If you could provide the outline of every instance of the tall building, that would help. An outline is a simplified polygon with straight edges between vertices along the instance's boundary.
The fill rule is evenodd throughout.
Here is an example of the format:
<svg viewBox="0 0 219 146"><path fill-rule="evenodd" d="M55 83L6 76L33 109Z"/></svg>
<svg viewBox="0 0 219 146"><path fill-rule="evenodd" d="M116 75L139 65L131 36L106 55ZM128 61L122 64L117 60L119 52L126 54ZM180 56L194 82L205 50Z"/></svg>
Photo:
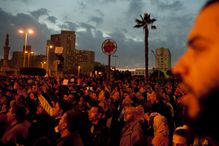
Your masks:
<svg viewBox="0 0 219 146"><path fill-rule="evenodd" d="M12 66L19 68L23 67L23 52L19 51L14 51L12 55L11 61L10 61Z"/></svg>
<svg viewBox="0 0 219 146"><path fill-rule="evenodd" d="M51 45L54 47L49 49L49 68L51 71L55 71L56 57L55 52L55 48L58 47L62 47L63 49L63 54L62 54L64 58L63 68L63 72L70 70L71 70L72 66L72 64L70 60L72 60L72 53L75 49L75 43L76 39L75 32L73 31L61 31L61 34L55 34L51 35L50 40L47 41L47 46Z"/></svg>
<svg viewBox="0 0 219 146"><path fill-rule="evenodd" d="M33 55L31 59L30 60L30 67L35 67L42 68L46 69L46 56L41 54L36 54L38 55Z"/></svg>
<svg viewBox="0 0 219 146"><path fill-rule="evenodd" d="M156 49L156 67L157 69L166 71L170 69L171 69L171 54L169 49L167 48L160 48Z"/></svg>
<svg viewBox="0 0 219 146"><path fill-rule="evenodd" d="M4 53L3 64L4 67L8 67L8 60L10 47L9 46L9 36L10 35L6 34L5 45L3 48Z"/></svg>
<svg viewBox="0 0 219 146"><path fill-rule="evenodd" d="M76 35L74 31L61 31L61 34L55 34L51 35L50 40L47 41L47 46L53 45L53 48L50 48L48 52L49 52L48 56L49 60L49 70L51 71L50 73L54 74L58 71L57 62L57 57L55 53L55 49L58 47L64 48L63 49L63 53L62 55L64 59L62 70L62 71L65 75L66 73L71 74L78 74L79 71L81 75L90 75L94 68L95 53L92 51L81 50L77 50L75 46L76 42Z"/></svg>

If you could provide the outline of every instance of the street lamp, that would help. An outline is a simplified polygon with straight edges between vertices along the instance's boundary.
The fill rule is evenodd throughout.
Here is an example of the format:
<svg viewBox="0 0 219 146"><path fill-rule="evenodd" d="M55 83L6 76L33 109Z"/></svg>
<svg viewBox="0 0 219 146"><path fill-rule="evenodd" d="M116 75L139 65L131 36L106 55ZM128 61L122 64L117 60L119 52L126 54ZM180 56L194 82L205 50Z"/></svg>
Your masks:
<svg viewBox="0 0 219 146"><path fill-rule="evenodd" d="M41 63L41 67L44 68L44 64L46 64L46 61L42 62L39 63Z"/></svg>
<svg viewBox="0 0 219 146"><path fill-rule="evenodd" d="M49 76L49 49L52 49L53 47L53 45L47 45L46 49L47 63L47 73Z"/></svg>
<svg viewBox="0 0 219 146"><path fill-rule="evenodd" d="M115 68L116 70L117 62L118 55L113 55L113 56L115 59Z"/></svg>
<svg viewBox="0 0 219 146"><path fill-rule="evenodd" d="M20 29L22 30L17 31L21 34L25 34L24 46L24 50L23 63L23 67L25 67L25 50L26 52L27 42L28 34L33 34L34 33L32 29L24 30Z"/></svg>
<svg viewBox="0 0 219 146"><path fill-rule="evenodd" d="M29 51L25 51L25 54L29 55L28 56L28 66L29 68L30 60L30 55L35 53L33 51L27 52Z"/></svg>
<svg viewBox="0 0 219 146"><path fill-rule="evenodd" d="M81 66L79 64L78 69L78 78L80 76L80 72Z"/></svg>

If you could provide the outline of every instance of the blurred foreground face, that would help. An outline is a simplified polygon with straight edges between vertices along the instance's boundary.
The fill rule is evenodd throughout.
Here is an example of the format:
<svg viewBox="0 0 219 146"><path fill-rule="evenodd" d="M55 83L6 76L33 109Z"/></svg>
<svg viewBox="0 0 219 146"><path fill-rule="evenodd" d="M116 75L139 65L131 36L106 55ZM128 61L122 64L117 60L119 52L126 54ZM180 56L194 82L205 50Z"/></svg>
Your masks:
<svg viewBox="0 0 219 146"><path fill-rule="evenodd" d="M179 135L175 134L173 136L173 142L172 146L188 146L187 143L186 139L183 137Z"/></svg>
<svg viewBox="0 0 219 146"><path fill-rule="evenodd" d="M7 118L8 122L12 122L15 118L15 113L14 115L13 108L11 106L9 110L7 113Z"/></svg>
<svg viewBox="0 0 219 146"><path fill-rule="evenodd" d="M156 103L157 96L155 92L153 90L151 94L148 94L147 98L148 96L148 99L147 99L150 104Z"/></svg>
<svg viewBox="0 0 219 146"><path fill-rule="evenodd" d="M188 38L188 49L185 53L177 63L173 70L173 72L181 75L183 82L187 89L189 94L191 94L192 100L198 100L202 97L203 98L210 93L212 88L219 88L219 67L218 63L219 53L219 12L218 14L219 7L219 3L216 3L209 6L203 10L199 15L196 20L193 28ZM200 108L196 106L192 107L192 104L189 104L187 108ZM194 118L198 115L189 115ZM199 101L192 101L197 103ZM193 109L196 110L198 109Z"/></svg>
<svg viewBox="0 0 219 146"><path fill-rule="evenodd" d="M89 110L88 115L89 119L91 122L96 121L99 117L98 108L97 107L93 107Z"/></svg>
<svg viewBox="0 0 219 146"><path fill-rule="evenodd" d="M130 122L134 120L135 118L135 108L133 107L128 107L125 109L124 116L124 121L126 122Z"/></svg>

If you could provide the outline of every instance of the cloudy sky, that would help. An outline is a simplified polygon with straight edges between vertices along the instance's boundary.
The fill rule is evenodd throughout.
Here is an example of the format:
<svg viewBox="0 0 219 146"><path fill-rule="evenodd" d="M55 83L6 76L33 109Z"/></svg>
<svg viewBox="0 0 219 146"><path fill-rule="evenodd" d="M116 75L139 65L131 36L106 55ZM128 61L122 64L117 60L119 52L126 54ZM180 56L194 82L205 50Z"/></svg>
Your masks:
<svg viewBox="0 0 219 146"><path fill-rule="evenodd" d="M9 32L10 38L11 53L16 50L21 51L22 45L25 37L17 33L19 28L34 28L35 34L28 37L28 43L31 44L35 52L41 54L45 53L46 40L49 39L50 35L56 33L60 33L60 30L69 30L76 31L77 48L81 49L92 50L96 52L96 60L106 64L107 60L106 56L102 54L101 47L102 41L106 38L112 38L117 42L118 50L116 54L118 57L117 65L121 67L144 67L144 41L143 43L144 34L142 29L132 28L135 24L134 19L145 12L148 12L157 19L156 25L158 29L150 31L149 42L149 50L161 47L166 47L170 48L172 55L172 63L175 63L185 50L186 46L186 39L187 35L190 30L195 17L205 2L205 0L200 0L196 1L192 0L0 0L0 48L4 45L5 34ZM154 58L150 50L149 55L149 64L151 68L154 64ZM3 52L1 48L0 52L0 56L2 59ZM113 57L112 63L114 66L115 62Z"/></svg>

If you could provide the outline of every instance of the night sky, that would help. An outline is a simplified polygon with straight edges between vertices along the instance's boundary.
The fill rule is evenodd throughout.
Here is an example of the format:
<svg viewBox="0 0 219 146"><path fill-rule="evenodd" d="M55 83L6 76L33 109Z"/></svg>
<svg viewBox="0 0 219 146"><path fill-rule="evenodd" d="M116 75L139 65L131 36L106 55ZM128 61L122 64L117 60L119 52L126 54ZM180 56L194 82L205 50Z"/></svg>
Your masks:
<svg viewBox="0 0 219 146"><path fill-rule="evenodd" d="M96 52L96 60L106 64L108 58L101 52L101 44L105 38L112 38L117 42L118 48L116 55L118 55L118 63L119 67L144 67L144 34L142 29L132 28L135 24L134 19L145 12L148 12L157 19L156 25L158 29L150 31L149 42L149 49L154 49L158 47L166 47L170 48L172 55L172 63L174 64L186 49L186 39L196 16L200 9L204 5L205 0L130 0L0 0L0 47L3 48L6 33L9 33L11 50L10 54L15 50L20 51L24 42L24 36L18 33L18 29L23 28L31 28L35 31L35 35L29 35L28 40L28 44L32 45L35 52L39 54L45 54L46 39L49 39L50 35L56 33L60 33L60 30L69 30L76 31L76 44L78 49L92 50ZM151 68L154 64L154 58L150 50L149 52L149 65ZM1 48L0 52L0 56L2 59L3 52ZM114 57L112 60L112 65L114 65Z"/></svg>

